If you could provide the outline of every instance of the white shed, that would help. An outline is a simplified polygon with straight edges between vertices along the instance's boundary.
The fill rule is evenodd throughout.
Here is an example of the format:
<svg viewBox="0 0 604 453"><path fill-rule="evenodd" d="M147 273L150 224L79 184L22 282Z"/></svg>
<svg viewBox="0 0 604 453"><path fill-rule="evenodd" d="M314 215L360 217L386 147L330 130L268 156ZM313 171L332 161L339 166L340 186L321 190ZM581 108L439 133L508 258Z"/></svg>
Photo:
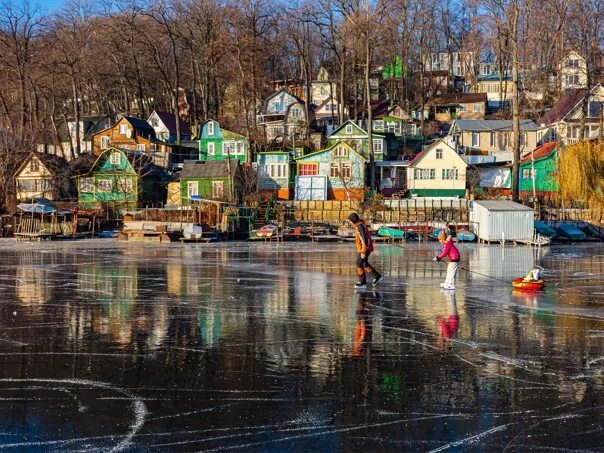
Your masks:
<svg viewBox="0 0 604 453"><path fill-rule="evenodd" d="M479 240L488 241L529 241L533 238L534 232L534 212L532 208L511 201L489 200L473 201L473 203L470 215L470 220L474 227L475 232Z"/></svg>

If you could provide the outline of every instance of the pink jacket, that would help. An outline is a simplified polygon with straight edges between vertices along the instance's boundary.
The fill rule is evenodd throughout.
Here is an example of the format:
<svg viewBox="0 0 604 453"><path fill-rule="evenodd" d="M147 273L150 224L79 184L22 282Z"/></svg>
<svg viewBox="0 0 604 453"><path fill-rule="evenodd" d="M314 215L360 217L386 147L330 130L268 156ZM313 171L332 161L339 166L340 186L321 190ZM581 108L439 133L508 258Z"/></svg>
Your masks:
<svg viewBox="0 0 604 453"><path fill-rule="evenodd" d="M460 262L460 255L458 250L453 243L453 242L449 240L444 243L441 254L437 256L439 260L447 256L451 262Z"/></svg>

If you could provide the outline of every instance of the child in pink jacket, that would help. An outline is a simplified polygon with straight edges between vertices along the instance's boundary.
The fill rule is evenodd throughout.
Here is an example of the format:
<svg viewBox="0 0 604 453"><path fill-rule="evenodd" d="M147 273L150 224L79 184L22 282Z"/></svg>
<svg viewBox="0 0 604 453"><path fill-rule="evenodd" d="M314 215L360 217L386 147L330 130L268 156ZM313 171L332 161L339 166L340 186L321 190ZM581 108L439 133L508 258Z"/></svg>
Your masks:
<svg viewBox="0 0 604 453"><path fill-rule="evenodd" d="M439 261L445 257L448 257L449 261L447 269L446 281L440 285L443 289L454 290L455 288L455 281L459 265L460 257L460 253L451 240L447 241L447 236L444 230L438 233L438 241L443 245L441 254L434 257L432 261Z"/></svg>

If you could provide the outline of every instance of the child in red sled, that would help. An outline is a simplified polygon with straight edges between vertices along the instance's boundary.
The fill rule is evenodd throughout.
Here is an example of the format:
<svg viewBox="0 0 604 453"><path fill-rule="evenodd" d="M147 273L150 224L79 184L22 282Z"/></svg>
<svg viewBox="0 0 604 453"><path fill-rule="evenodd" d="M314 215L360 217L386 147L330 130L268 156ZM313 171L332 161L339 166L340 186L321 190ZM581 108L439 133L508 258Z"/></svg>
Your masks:
<svg viewBox="0 0 604 453"><path fill-rule="evenodd" d="M460 253L451 240L447 240L447 234L442 230L438 235L439 242L443 245L441 254L434 257L432 261L439 261L447 256L449 260L445 282L440 285L443 289L454 290L455 288L455 281L459 265L460 257Z"/></svg>

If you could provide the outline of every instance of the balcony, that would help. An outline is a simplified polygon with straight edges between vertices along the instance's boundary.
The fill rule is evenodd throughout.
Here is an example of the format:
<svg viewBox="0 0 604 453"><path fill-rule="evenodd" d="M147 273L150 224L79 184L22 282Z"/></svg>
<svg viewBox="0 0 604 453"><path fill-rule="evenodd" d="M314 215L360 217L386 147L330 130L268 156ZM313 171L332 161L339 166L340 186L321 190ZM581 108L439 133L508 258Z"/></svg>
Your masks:
<svg viewBox="0 0 604 453"><path fill-rule="evenodd" d="M283 122L285 119L285 114L283 113L272 113L268 114L263 114L257 115L257 124L259 125L263 125L267 123L276 122Z"/></svg>

